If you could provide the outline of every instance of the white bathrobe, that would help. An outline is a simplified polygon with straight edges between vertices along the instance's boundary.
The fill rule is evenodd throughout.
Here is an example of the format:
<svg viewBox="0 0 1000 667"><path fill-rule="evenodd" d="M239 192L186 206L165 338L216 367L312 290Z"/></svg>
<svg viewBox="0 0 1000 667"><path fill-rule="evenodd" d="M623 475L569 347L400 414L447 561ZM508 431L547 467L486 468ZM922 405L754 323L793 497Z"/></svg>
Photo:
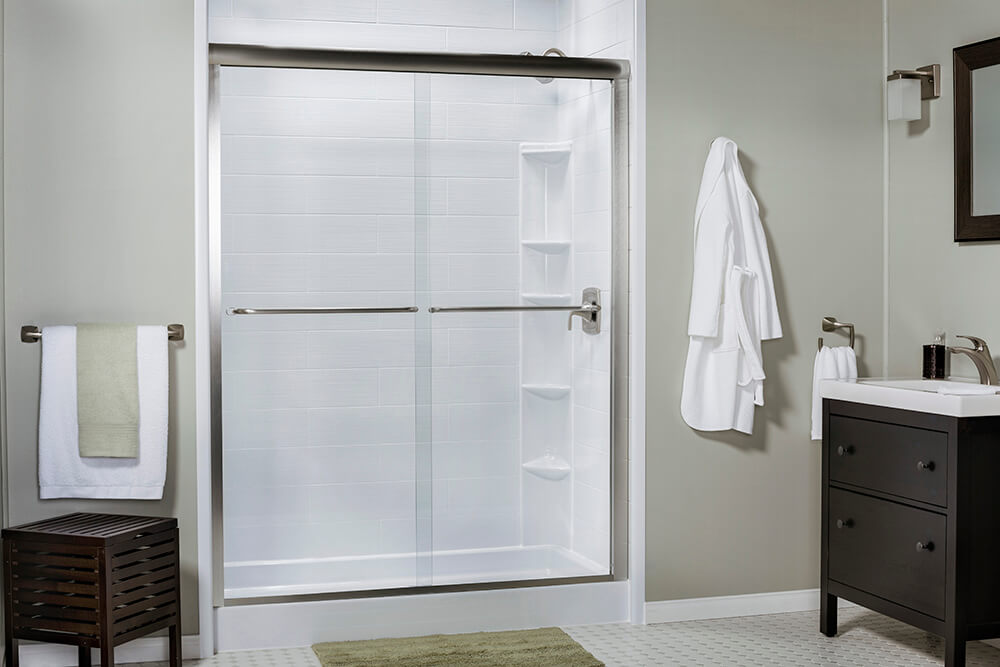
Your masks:
<svg viewBox="0 0 1000 667"><path fill-rule="evenodd" d="M690 339L681 402L682 417L694 429L706 431L736 430L752 434L755 405L763 405L763 382L765 378L760 341L780 338L782 333L774 290L769 254L756 200L749 187L739 163L737 144L728 138L720 137L713 142L705 165L696 211L693 279L688 331Z"/></svg>

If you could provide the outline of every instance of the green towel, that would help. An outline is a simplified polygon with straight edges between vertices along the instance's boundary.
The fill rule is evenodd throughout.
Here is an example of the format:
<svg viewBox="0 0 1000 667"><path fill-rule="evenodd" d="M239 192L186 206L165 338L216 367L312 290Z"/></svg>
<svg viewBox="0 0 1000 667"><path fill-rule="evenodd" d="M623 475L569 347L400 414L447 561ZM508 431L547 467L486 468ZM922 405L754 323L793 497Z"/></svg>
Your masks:
<svg viewBox="0 0 1000 667"><path fill-rule="evenodd" d="M139 411L137 365L136 326L115 324L78 324L76 329L77 353L77 394L79 453L81 457L101 457L134 458L138 456L139 434Z"/></svg>

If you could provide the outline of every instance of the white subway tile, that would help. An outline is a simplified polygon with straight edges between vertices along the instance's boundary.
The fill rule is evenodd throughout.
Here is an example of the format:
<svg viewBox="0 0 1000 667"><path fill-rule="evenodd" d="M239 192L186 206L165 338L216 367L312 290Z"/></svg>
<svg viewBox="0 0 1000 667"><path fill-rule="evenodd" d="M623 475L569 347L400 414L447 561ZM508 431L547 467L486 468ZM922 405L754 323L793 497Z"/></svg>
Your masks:
<svg viewBox="0 0 1000 667"><path fill-rule="evenodd" d="M227 293L242 292L286 292L305 291L308 283L308 256L289 254L245 254L241 255L226 255L222 265L222 287Z"/></svg>
<svg viewBox="0 0 1000 667"><path fill-rule="evenodd" d="M438 367L432 369L433 376L432 393L433 401L437 404L470 403L514 403L518 401L520 393L518 367L514 365L496 367L478 365L466 367Z"/></svg>
<svg viewBox="0 0 1000 667"><path fill-rule="evenodd" d="M223 247L225 253L325 253L377 252L377 216L355 215L250 214L225 214L226 230L223 234ZM227 256L223 256L224 263L231 259Z"/></svg>
<svg viewBox="0 0 1000 667"><path fill-rule="evenodd" d="M413 179L392 177L265 176L231 175L222 177L222 191L223 213L300 214L411 214L414 207Z"/></svg>
<svg viewBox="0 0 1000 667"><path fill-rule="evenodd" d="M447 50L452 52L469 53L487 53L518 54L525 51L540 54L552 46L560 46L556 41L555 33L548 31L452 27L447 29Z"/></svg>
<svg viewBox="0 0 1000 667"><path fill-rule="evenodd" d="M580 291L587 287L599 287L602 291L602 300L604 296L603 292L609 291L611 282L610 257L609 252L581 252L576 254L576 273L574 281L576 289L573 291ZM610 319L611 313L604 312L604 316Z"/></svg>
<svg viewBox="0 0 1000 667"><path fill-rule="evenodd" d="M574 180L574 213L584 213L598 211L609 211L611 207L611 178L609 170L577 174Z"/></svg>
<svg viewBox="0 0 1000 667"><path fill-rule="evenodd" d="M308 412L308 440L311 445L327 445L331 446L406 443L414 443L415 435L414 410L412 406L398 407L315 409Z"/></svg>
<svg viewBox="0 0 1000 667"><path fill-rule="evenodd" d="M378 9L378 22L389 24L458 26L494 28L513 28L513 0L477 0L473 3L466 0L379 0Z"/></svg>
<svg viewBox="0 0 1000 667"><path fill-rule="evenodd" d="M519 249L518 219L514 216L448 216L430 218L428 249L435 253L517 253Z"/></svg>
<svg viewBox="0 0 1000 667"><path fill-rule="evenodd" d="M447 494L447 506L450 511L471 511L484 510L492 512L505 511L517 512L519 508L519 478L513 477L495 477L456 479L448 480L446 484Z"/></svg>
<svg viewBox="0 0 1000 667"><path fill-rule="evenodd" d="M435 479L478 477L493 475L504 476L515 475L519 469L517 441L446 442L435 438L434 447L433 475Z"/></svg>
<svg viewBox="0 0 1000 667"><path fill-rule="evenodd" d="M509 141L473 141L447 140L429 142L428 148L429 164L429 175L437 177L466 177L513 178L517 176L518 145Z"/></svg>
<svg viewBox="0 0 1000 667"><path fill-rule="evenodd" d="M515 20L514 27L518 30L532 30L555 31L557 27L558 17L558 0L515 0Z"/></svg>
<svg viewBox="0 0 1000 667"><path fill-rule="evenodd" d="M250 333L228 332L223 336L222 355L222 371L257 371L303 369L307 367L306 347L296 344L289 344L288 336L278 332L254 332Z"/></svg>
<svg viewBox="0 0 1000 667"><path fill-rule="evenodd" d="M313 255L309 256L309 289L315 291L405 291L412 290L414 286L414 255L410 253L396 254L359 254Z"/></svg>
<svg viewBox="0 0 1000 667"><path fill-rule="evenodd" d="M413 331L399 330L388 331L347 331L311 332L304 334L307 353L305 361L309 368L318 369L402 367L411 366L415 363L415 352L416 338Z"/></svg>
<svg viewBox="0 0 1000 667"><path fill-rule="evenodd" d="M223 134L231 135L366 138L414 138L414 105L412 101L340 99L325 99L233 96L222 98L220 127Z"/></svg>
<svg viewBox="0 0 1000 667"><path fill-rule="evenodd" d="M551 141L557 129L556 107L549 105L504 105L455 103L448 105L448 138L456 139L519 141Z"/></svg>
<svg viewBox="0 0 1000 667"><path fill-rule="evenodd" d="M232 408L257 410L264 409L339 407L377 405L378 397L377 370L363 370L311 371L270 371L225 373L223 380L223 404Z"/></svg>
<svg viewBox="0 0 1000 667"><path fill-rule="evenodd" d="M377 0L337 0L333 2L326 0L234 0L236 16L257 19L294 19L342 22L375 22Z"/></svg>
<svg viewBox="0 0 1000 667"><path fill-rule="evenodd" d="M222 174L279 175L317 175L376 176L381 174L380 165L403 162L413 141L409 139L378 140L380 139L228 135L222 137ZM412 148L409 153L412 165Z"/></svg>
<svg viewBox="0 0 1000 667"><path fill-rule="evenodd" d="M412 366L407 368L383 368L379 370L379 404L385 406L414 406L416 401L416 381L415 370Z"/></svg>
<svg viewBox="0 0 1000 667"><path fill-rule="evenodd" d="M448 287L452 290L516 290L518 286L519 256L514 254L491 254L465 255L451 254L449 258L449 272Z"/></svg>
<svg viewBox="0 0 1000 667"><path fill-rule="evenodd" d="M416 522L414 518L404 519L381 520L379 523L380 529L379 549L381 553L389 554L398 553L411 553L416 551Z"/></svg>
<svg viewBox="0 0 1000 667"><path fill-rule="evenodd" d="M449 430L448 439L457 441L470 440L504 440L518 437L519 425L518 404L469 404L449 406Z"/></svg>
<svg viewBox="0 0 1000 667"><path fill-rule="evenodd" d="M575 368L573 374L574 404L606 413L610 412L610 376L608 372L582 368Z"/></svg>
<svg viewBox="0 0 1000 667"><path fill-rule="evenodd" d="M515 103L515 89L519 82L513 77L446 74L435 74L430 76L430 99L434 102L450 102Z"/></svg>
<svg viewBox="0 0 1000 667"><path fill-rule="evenodd" d="M442 27L392 25L360 23L340 23L323 21L273 20L259 20L244 18L213 17L209 22L209 41L216 43L259 44L264 46L314 48L366 49L385 49L387 44L398 50L433 51L445 51L447 47L447 29Z"/></svg>
<svg viewBox="0 0 1000 667"><path fill-rule="evenodd" d="M372 99L377 97L378 73L365 71L238 67L226 67L221 70L220 91L225 104L227 96L248 96L268 98L294 97L299 98ZM393 74L393 76L412 79L412 74ZM402 99L412 99L412 94Z"/></svg>
<svg viewBox="0 0 1000 667"><path fill-rule="evenodd" d="M309 516L312 521L319 522L374 519L381 520L413 518L415 510L414 482L375 483L351 483L315 486L309 488Z"/></svg>
<svg viewBox="0 0 1000 667"><path fill-rule="evenodd" d="M308 444L307 418L307 409L272 409L250 410L237 406L231 406L223 402L223 420L224 446L225 450L262 448L273 449L287 447L304 446Z"/></svg>
<svg viewBox="0 0 1000 667"><path fill-rule="evenodd" d="M450 215L516 215L518 211L519 195L518 181L512 178L504 179L450 178L448 182L447 210Z"/></svg>
<svg viewBox="0 0 1000 667"><path fill-rule="evenodd" d="M442 518L436 517L433 524L433 543L436 550L445 550L512 546L519 543L519 523L517 513L511 511L505 513L479 512L468 516Z"/></svg>
<svg viewBox="0 0 1000 667"><path fill-rule="evenodd" d="M574 250L581 253L592 252L609 252L611 247L611 236L612 218L610 210L596 211L578 213L573 216L573 228Z"/></svg>
<svg viewBox="0 0 1000 667"><path fill-rule="evenodd" d="M227 479L223 489L223 508L226 523L236 526L254 526L281 523L299 523L308 515L309 508L308 495L305 487L295 486L271 487L262 487L242 484L240 479Z"/></svg>
<svg viewBox="0 0 1000 667"><path fill-rule="evenodd" d="M579 483L585 484L593 488L607 492L610 488L610 456L606 451L602 451L579 444L574 444L574 480Z"/></svg>
<svg viewBox="0 0 1000 667"><path fill-rule="evenodd" d="M575 442L606 454L610 451L610 413L605 410L596 410L576 404L573 406L574 438Z"/></svg>
<svg viewBox="0 0 1000 667"><path fill-rule="evenodd" d="M477 366L506 365L515 366L519 363L520 331L516 329L451 329L450 336L449 361L452 366Z"/></svg>

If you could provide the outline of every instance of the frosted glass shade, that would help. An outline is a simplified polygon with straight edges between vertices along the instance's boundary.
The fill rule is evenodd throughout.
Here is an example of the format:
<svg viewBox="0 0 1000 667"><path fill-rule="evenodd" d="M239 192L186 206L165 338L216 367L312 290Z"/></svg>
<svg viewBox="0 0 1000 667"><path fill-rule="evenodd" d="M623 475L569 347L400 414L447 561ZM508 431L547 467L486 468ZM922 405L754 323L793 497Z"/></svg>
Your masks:
<svg viewBox="0 0 1000 667"><path fill-rule="evenodd" d="M919 120L921 116L921 80L913 78L900 78L887 81L887 114L888 120Z"/></svg>

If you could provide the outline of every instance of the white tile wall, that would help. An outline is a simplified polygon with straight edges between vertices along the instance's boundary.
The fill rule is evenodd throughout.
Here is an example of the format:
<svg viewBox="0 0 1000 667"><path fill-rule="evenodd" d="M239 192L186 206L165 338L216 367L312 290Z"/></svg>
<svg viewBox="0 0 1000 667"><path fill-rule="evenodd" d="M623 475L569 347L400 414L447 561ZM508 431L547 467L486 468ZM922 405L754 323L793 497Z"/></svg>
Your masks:
<svg viewBox="0 0 1000 667"><path fill-rule="evenodd" d="M560 82L560 138L573 140L575 157L573 223L575 272L574 287L578 290L588 286L600 286L606 315L610 315L611 260L610 254L611 200L611 87L604 82ZM573 548L580 554L601 565L608 566L611 525L609 500L610 460L609 422L610 418L610 337L606 331L594 338L577 334L574 341L573 399L574 403L574 441ZM632 53L633 2L629 0L560 0L557 20L559 38L570 55L630 58Z"/></svg>
<svg viewBox="0 0 1000 667"><path fill-rule="evenodd" d="M441 305L517 303L521 292L518 226L518 144L572 138L576 143L574 235L580 278L606 284L608 236L594 227L608 225L607 198L600 190L610 160L606 86L540 85L532 79L435 75L419 87L431 96L414 105L414 76L378 73L229 69L223 73L223 305L412 305L415 285L414 235L425 223L433 301ZM234 561L412 552L416 530L414 515L416 335L413 315L224 319L224 402L227 558ZM434 316L432 381L435 494L434 548L457 549L516 545L522 541L522 514L546 509L520 506L520 316L509 314L452 314ZM313 47L518 53L559 46L566 51L620 47L625 3L558 0L291 0L210 0L210 41ZM607 498L607 409L598 387L607 374L607 337L586 341L573 334L575 462L572 505L551 514L586 555L597 561L610 529L596 496ZM414 221L414 174L429 193L429 219ZM430 139L415 153L413 138ZM588 507L599 513L596 519L580 515Z"/></svg>

